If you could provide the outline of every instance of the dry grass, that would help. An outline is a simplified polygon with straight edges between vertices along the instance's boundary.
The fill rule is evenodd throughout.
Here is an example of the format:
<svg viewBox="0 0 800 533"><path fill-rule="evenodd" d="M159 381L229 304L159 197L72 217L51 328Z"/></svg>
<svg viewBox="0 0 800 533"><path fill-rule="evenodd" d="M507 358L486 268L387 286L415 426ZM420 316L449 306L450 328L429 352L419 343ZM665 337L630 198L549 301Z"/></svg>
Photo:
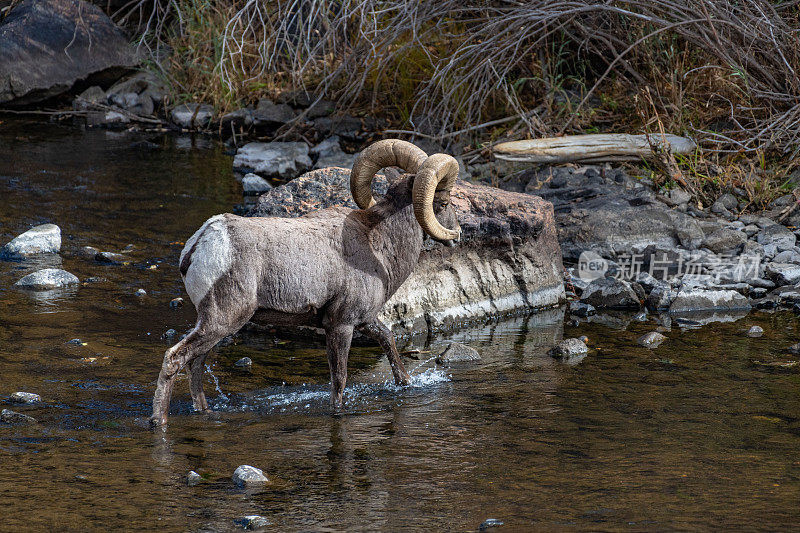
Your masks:
<svg viewBox="0 0 800 533"><path fill-rule="evenodd" d="M343 107L393 117L395 126L420 131L440 139L484 143L493 139L598 131L651 131L656 114L666 130L697 136L706 150L796 159L800 150L800 27L798 2L691 0L618 0L600 3L587 0L480 1L458 0L339 0L136 0L117 17L138 29L140 45L151 50L154 63L165 69L183 98L202 98L223 109L289 88L304 88L319 96L336 100ZM167 61L161 52L166 48L174 50Z"/></svg>

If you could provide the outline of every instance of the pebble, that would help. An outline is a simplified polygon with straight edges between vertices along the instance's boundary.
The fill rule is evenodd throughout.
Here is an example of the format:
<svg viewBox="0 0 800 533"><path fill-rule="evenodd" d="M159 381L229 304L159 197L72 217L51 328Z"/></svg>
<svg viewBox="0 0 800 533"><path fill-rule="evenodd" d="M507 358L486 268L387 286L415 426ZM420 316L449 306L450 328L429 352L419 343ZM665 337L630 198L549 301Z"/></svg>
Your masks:
<svg viewBox="0 0 800 533"><path fill-rule="evenodd" d="M747 336L753 338L761 337L763 335L764 331L762 327L755 325L754 324L747 332Z"/></svg>
<svg viewBox="0 0 800 533"><path fill-rule="evenodd" d="M251 358L247 357L243 357L234 363L234 366L238 368L246 369L247 370L251 369L253 363Z"/></svg>
<svg viewBox="0 0 800 533"><path fill-rule="evenodd" d="M85 342L78 338L74 338L64 343L68 345L78 346L82 346L86 344Z"/></svg>
<svg viewBox="0 0 800 533"><path fill-rule="evenodd" d="M641 336L637 340L638 343L643 346L652 349L656 348L663 342L667 339L667 337L658 332L654 331Z"/></svg>
<svg viewBox="0 0 800 533"><path fill-rule="evenodd" d="M241 527L246 530L254 530L267 527L272 525L271 521L264 517L259 515L249 515L235 520L235 523Z"/></svg>
<svg viewBox="0 0 800 533"><path fill-rule="evenodd" d="M184 299L180 297L179 297L172 299L169 304L170 308L175 309L181 308L184 304Z"/></svg>
<svg viewBox="0 0 800 533"><path fill-rule="evenodd" d="M8 424L33 424L37 422L35 418L7 409L3 409L0 413L0 422Z"/></svg>
<svg viewBox="0 0 800 533"><path fill-rule="evenodd" d="M144 289L140 288L135 291L135 295L139 297L143 297L147 296L147 292Z"/></svg>
<svg viewBox="0 0 800 533"><path fill-rule="evenodd" d="M41 402L41 398L38 394L26 392L19 391L14 393L9 397L9 401L13 403L26 404L33 404Z"/></svg>
<svg viewBox="0 0 800 533"><path fill-rule="evenodd" d="M95 256L95 260L103 263L116 265L123 264L130 259L121 254L112 252L104 251L100 251Z"/></svg>
<svg viewBox="0 0 800 533"><path fill-rule="evenodd" d="M549 353L553 357L560 358L564 360L570 360L579 356L585 355L588 351L588 347L582 339L576 338L569 338L561 341L552 348Z"/></svg>
<svg viewBox="0 0 800 533"><path fill-rule="evenodd" d="M261 469L248 465L242 465L237 467L233 474L232 478L235 484L239 487L245 487L258 485L262 485L269 481Z"/></svg>
<svg viewBox="0 0 800 533"><path fill-rule="evenodd" d="M504 525L504 522L502 520L490 518L480 524L479 529L480 531L484 531L490 528Z"/></svg>
<svg viewBox="0 0 800 533"><path fill-rule="evenodd" d="M192 470L193 471L189 471L186 477L188 487L189 486L195 486L201 482L202 478L198 473Z"/></svg>
<svg viewBox="0 0 800 533"><path fill-rule="evenodd" d="M441 365L446 366L453 364L473 362L476 362L481 360L480 354L473 348L457 342L451 342L447 348L437 357L436 362Z"/></svg>
<svg viewBox="0 0 800 533"><path fill-rule="evenodd" d="M175 337L177 333L176 330L172 329L168 329L161 337L163 339L171 339Z"/></svg>

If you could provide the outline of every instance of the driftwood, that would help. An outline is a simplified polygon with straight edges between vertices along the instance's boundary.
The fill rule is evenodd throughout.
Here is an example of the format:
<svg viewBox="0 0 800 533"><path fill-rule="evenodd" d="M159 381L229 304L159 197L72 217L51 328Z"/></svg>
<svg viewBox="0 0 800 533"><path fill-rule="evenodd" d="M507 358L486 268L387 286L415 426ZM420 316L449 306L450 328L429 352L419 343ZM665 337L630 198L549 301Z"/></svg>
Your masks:
<svg viewBox="0 0 800 533"><path fill-rule="evenodd" d="M698 146L690 139L681 136L653 134L646 135L612 134L591 134L516 141L501 143L493 147L495 157L502 160L539 163L554 163L577 162L594 163L599 162L649 159L654 157L653 149L666 148L664 140L673 154L687 154L693 152Z"/></svg>

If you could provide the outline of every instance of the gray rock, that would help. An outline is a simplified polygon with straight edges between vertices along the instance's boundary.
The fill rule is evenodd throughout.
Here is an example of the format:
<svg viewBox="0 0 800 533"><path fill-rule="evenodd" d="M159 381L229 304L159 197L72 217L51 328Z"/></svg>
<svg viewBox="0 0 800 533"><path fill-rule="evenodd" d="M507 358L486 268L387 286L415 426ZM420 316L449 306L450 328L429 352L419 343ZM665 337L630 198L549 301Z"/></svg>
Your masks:
<svg viewBox="0 0 800 533"><path fill-rule="evenodd" d="M338 136L334 135L327 138L318 144L310 148L309 153L316 157L328 156L337 153L341 151L340 140Z"/></svg>
<svg viewBox="0 0 800 533"><path fill-rule="evenodd" d="M581 300L593 306L598 309L639 309L641 305L639 298L629 283L625 281L612 278L603 277L595 280L590 283L583 292Z"/></svg>
<svg viewBox="0 0 800 533"><path fill-rule="evenodd" d="M675 296L669 307L669 312L673 314L702 311L716 311L745 310L751 307L747 298L738 292L731 290L707 290L700 288L682 288Z"/></svg>
<svg viewBox="0 0 800 533"><path fill-rule="evenodd" d="M247 357L243 357L235 362L234 365L235 367L248 370L252 368L253 362L251 358Z"/></svg>
<svg viewBox="0 0 800 533"><path fill-rule="evenodd" d="M177 106L170 111L170 116L173 123L183 128L189 129L200 128L204 128L209 126L214 115L214 110L212 106L206 104L192 103L185 103Z"/></svg>
<svg viewBox="0 0 800 533"><path fill-rule="evenodd" d="M202 481L202 477L197 472L193 471L189 471L186 478L187 484L189 486L196 486Z"/></svg>
<svg viewBox="0 0 800 533"><path fill-rule="evenodd" d="M742 230L747 236L749 238L753 237L755 235L760 231L759 227L753 224L750 224L743 227Z"/></svg>
<svg viewBox="0 0 800 533"><path fill-rule="evenodd" d="M127 115L118 111L110 110L105 111L93 111L86 114L86 123L88 127L107 127L112 128L116 126L123 126L129 123L130 119Z"/></svg>
<svg viewBox="0 0 800 533"><path fill-rule="evenodd" d="M334 102L327 100L322 100L308 107L306 111L306 118L310 120L331 115L336 110L336 105Z"/></svg>
<svg viewBox="0 0 800 533"><path fill-rule="evenodd" d="M156 107L163 102L168 92L168 88L165 82L152 73L148 72L138 72L132 76L113 85L106 93L108 101L121 108L138 115L152 115Z"/></svg>
<svg viewBox="0 0 800 533"><path fill-rule="evenodd" d="M796 238L794 234L787 228L781 225L772 223L774 224L763 228L757 235L757 242L765 246L770 245L775 245L778 251L790 250L795 246Z"/></svg>
<svg viewBox="0 0 800 533"><path fill-rule="evenodd" d="M683 190L679 188L674 188L669 191L669 198L673 203L675 205L680 205L687 204L691 199L691 195Z"/></svg>
<svg viewBox="0 0 800 533"><path fill-rule="evenodd" d="M85 342L78 338L74 338L64 343L71 346L81 346L85 344Z"/></svg>
<svg viewBox="0 0 800 533"><path fill-rule="evenodd" d="M800 254L793 250L786 250L777 254L772 258L773 262L779 263L783 263L800 264Z"/></svg>
<svg viewBox="0 0 800 533"><path fill-rule="evenodd" d="M591 305L587 303L578 301L573 301L569 303L569 308L570 314L575 315L581 317L586 317L591 316L596 314L596 309Z"/></svg>
<svg viewBox="0 0 800 533"><path fill-rule="evenodd" d="M41 398L38 394L26 392L19 391L14 393L9 397L9 401L13 403L28 404L35 404L41 402Z"/></svg>
<svg viewBox="0 0 800 533"><path fill-rule="evenodd" d="M578 364L585 356L589 350L584 341L578 338L569 338L561 341L554 346L549 352L552 357L557 358L568 364Z"/></svg>
<svg viewBox="0 0 800 533"><path fill-rule="evenodd" d="M220 127L223 135L229 134L232 128L244 128L252 126L254 123L253 110L251 109L244 108L232 111L220 117Z"/></svg>
<svg viewBox="0 0 800 533"><path fill-rule="evenodd" d="M738 201L735 196L729 193L725 193L718 197L717 199L711 207L711 211L716 214L729 215L731 211L737 209L738 205Z"/></svg>
<svg viewBox="0 0 800 533"><path fill-rule="evenodd" d="M184 299L179 297L171 300L169 304L170 308L175 309L181 308L184 304Z"/></svg>
<svg viewBox="0 0 800 533"><path fill-rule="evenodd" d="M244 195L250 196L251 195L259 195L273 188L264 178L256 174L251 173L244 176L242 180Z"/></svg>
<svg viewBox="0 0 800 533"><path fill-rule="evenodd" d="M710 250L715 253L720 253L734 249L743 244L747 241L747 237L744 232L731 229L721 228L708 235L702 242L702 246Z"/></svg>
<svg viewBox="0 0 800 533"><path fill-rule="evenodd" d="M658 346L666 340L666 337L660 333L654 331L641 336L637 340L638 344L651 349L657 348Z"/></svg>
<svg viewBox="0 0 800 533"><path fill-rule="evenodd" d="M46 253L59 253L61 245L61 230L56 224L43 224L30 229L16 237L0 249L0 258L9 259L23 259L37 254Z"/></svg>
<svg viewBox="0 0 800 533"><path fill-rule="evenodd" d="M246 530L256 530L268 527L272 525L272 522L268 519L262 516L258 515L248 515L235 520L235 523L242 528Z"/></svg>
<svg viewBox="0 0 800 533"><path fill-rule="evenodd" d="M253 172L267 178L292 178L311 168L312 164L309 154L308 144L298 142L275 142L267 143L253 142L245 145L238 150L233 163L234 170L241 172Z"/></svg>
<svg viewBox="0 0 800 533"><path fill-rule="evenodd" d="M145 289L140 288L135 291L135 295L138 297L143 297L147 296L147 293Z"/></svg>
<svg viewBox="0 0 800 533"><path fill-rule="evenodd" d="M36 290L44 290L53 289L71 286L79 284L79 279L72 274L64 270L48 268L36 271L25 276L15 283L14 286L25 289Z"/></svg>
<svg viewBox="0 0 800 533"><path fill-rule="evenodd" d="M0 422L8 424L33 424L37 422L35 418L7 409L3 409L0 413Z"/></svg>
<svg viewBox="0 0 800 533"><path fill-rule="evenodd" d="M297 115L290 106L285 104L276 104L267 99L261 99L252 114L254 126L279 126L293 120Z"/></svg>
<svg viewBox="0 0 800 533"><path fill-rule="evenodd" d="M760 326L754 325L748 330L746 335L749 337L754 338L760 337L763 335L764 331Z"/></svg>
<svg viewBox="0 0 800 533"><path fill-rule="evenodd" d="M76 97L73 103L73 109L79 111L84 111L95 108L95 104L99 104L103 105L107 104L107 100L105 92L99 86L91 86Z"/></svg>
<svg viewBox="0 0 800 533"><path fill-rule="evenodd" d="M339 150L338 152L330 155L322 156L318 159L314 166L316 169L320 168L337 167L351 169L358 154L349 154Z"/></svg>
<svg viewBox="0 0 800 533"><path fill-rule="evenodd" d="M552 348L550 352L553 357L562 357L582 354L586 354L589 350L583 339L578 338L569 338L561 341Z"/></svg>
<svg viewBox="0 0 800 533"><path fill-rule="evenodd" d="M95 259L96 255L101 252L97 248L90 246L84 246L79 250L78 255L83 258L88 259Z"/></svg>
<svg viewBox="0 0 800 533"><path fill-rule="evenodd" d="M126 35L101 9L87 2L72 0L28 0L17 3L0 24L0 104L24 105L43 101L69 90L78 81L93 78L108 78L116 71L133 67L138 61Z"/></svg>
<svg viewBox="0 0 800 533"><path fill-rule="evenodd" d="M323 135L335 135L350 140L359 140L362 136L363 125L361 119L347 115L341 116L327 116L315 119L313 124L316 130Z"/></svg>
<svg viewBox="0 0 800 533"><path fill-rule="evenodd" d="M240 487L246 487L262 485L270 481L268 479L264 474L262 470L249 465L242 465L237 467L232 476L233 482Z"/></svg>
<svg viewBox="0 0 800 533"><path fill-rule="evenodd" d="M663 284L664 282L656 279L648 272L640 272L636 278L636 282L649 294L655 287Z"/></svg>
<svg viewBox="0 0 800 533"><path fill-rule="evenodd" d="M455 342L451 342L449 346L436 358L436 363L445 366L449 366L454 364L476 362L481 360L480 354L474 348Z"/></svg>
<svg viewBox="0 0 800 533"><path fill-rule="evenodd" d="M177 334L176 330L169 328L161 337L162 339L169 340L173 339Z"/></svg>
<svg viewBox="0 0 800 533"><path fill-rule="evenodd" d="M768 278L778 285L793 285L798 282L800 282L800 265L787 263L780 263L770 262L765 265L765 273Z"/></svg>

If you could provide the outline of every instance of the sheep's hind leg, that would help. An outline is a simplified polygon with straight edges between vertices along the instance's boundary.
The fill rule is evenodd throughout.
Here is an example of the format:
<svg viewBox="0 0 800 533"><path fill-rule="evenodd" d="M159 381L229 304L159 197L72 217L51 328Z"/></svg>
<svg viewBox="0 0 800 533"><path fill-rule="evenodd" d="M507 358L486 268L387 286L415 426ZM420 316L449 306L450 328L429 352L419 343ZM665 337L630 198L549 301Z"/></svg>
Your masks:
<svg viewBox="0 0 800 533"><path fill-rule="evenodd" d="M336 409L342 408L343 394L345 387L347 375L347 363L353 332L353 326L347 325L338 325L325 327L326 337L326 345L331 377L331 405Z"/></svg>
<svg viewBox="0 0 800 533"><path fill-rule="evenodd" d="M172 390L179 371L199 357L203 359L214 346L227 335L238 331L247 321L253 313L248 310L235 318L221 322L201 322L182 340L166 351L161 371L159 375L153 402L153 412L150 422L151 426L161 426L166 424ZM202 380L202 364L200 364L197 372L192 372L192 380ZM196 389L192 389L194 404Z"/></svg>
<svg viewBox="0 0 800 533"><path fill-rule="evenodd" d="M380 320L376 319L373 321L363 325L358 328L360 332L368 336L379 343L386 354L390 363L395 383L398 385L406 385L410 384L410 377L405 368L400 358L392 332Z"/></svg>

